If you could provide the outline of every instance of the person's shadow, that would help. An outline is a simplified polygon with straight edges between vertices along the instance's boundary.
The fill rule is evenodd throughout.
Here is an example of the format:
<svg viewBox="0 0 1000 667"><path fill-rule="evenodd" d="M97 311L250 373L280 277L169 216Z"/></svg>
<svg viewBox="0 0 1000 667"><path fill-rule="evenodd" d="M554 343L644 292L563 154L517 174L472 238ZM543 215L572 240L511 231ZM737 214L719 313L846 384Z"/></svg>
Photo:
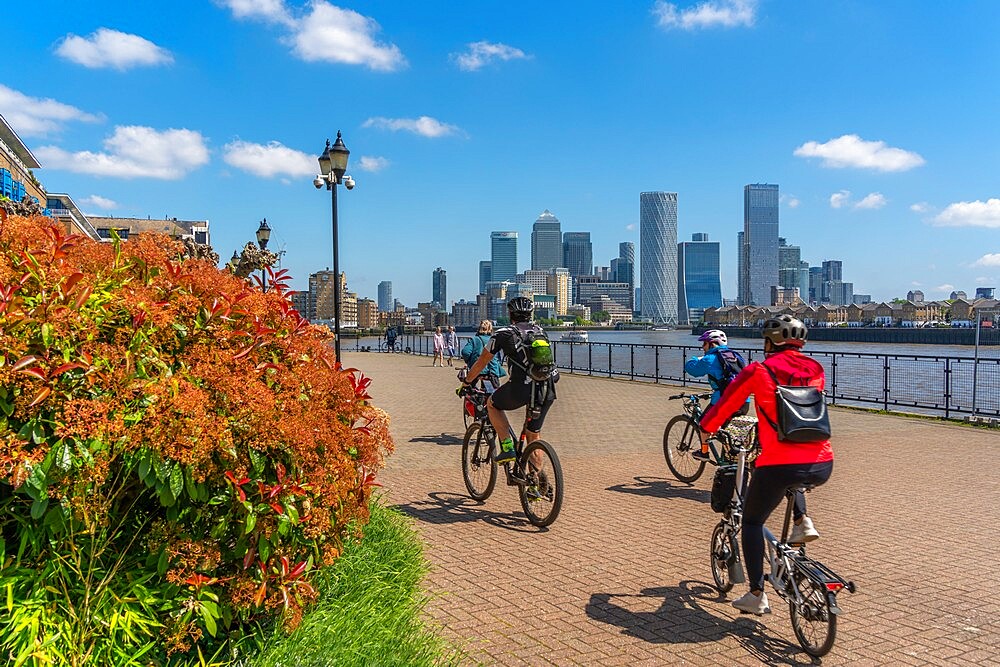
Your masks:
<svg viewBox="0 0 1000 667"><path fill-rule="evenodd" d="M747 614L731 620L712 614L702 603L722 601L714 587L704 582L688 580L674 586L643 589L638 593L593 593L586 607L587 616L600 622L620 627L622 633L651 643L666 644L701 643L714 642L733 636L750 656L764 664L807 665L820 662L805 654L796 644L768 635L766 628L756 617Z"/></svg>
<svg viewBox="0 0 1000 667"><path fill-rule="evenodd" d="M632 483L619 484L609 487L605 490L616 492L633 494L643 496L667 499L678 498L704 503L709 503L712 495L709 491L663 478L653 477L635 476Z"/></svg>
<svg viewBox="0 0 1000 667"><path fill-rule="evenodd" d="M445 446L460 445L463 443L463 439L454 435L443 433L439 435L432 435L418 436L410 439L409 442L427 442Z"/></svg>
<svg viewBox="0 0 1000 667"><path fill-rule="evenodd" d="M419 521L434 524L449 524L482 521L509 530L521 532L547 532L547 528L533 527L523 514L498 513L485 509L483 504L465 496L446 492L432 492L428 494L429 500L419 501L395 505L396 508Z"/></svg>

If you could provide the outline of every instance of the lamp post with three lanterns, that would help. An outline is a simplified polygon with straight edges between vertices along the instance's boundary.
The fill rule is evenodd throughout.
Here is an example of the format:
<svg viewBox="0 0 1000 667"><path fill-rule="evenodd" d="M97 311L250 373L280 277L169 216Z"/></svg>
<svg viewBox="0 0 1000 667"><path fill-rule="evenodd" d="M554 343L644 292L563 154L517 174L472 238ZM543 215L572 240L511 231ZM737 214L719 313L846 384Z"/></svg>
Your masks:
<svg viewBox="0 0 1000 667"><path fill-rule="evenodd" d="M337 362L341 362L341 339L340 330L341 308L341 291L338 250L338 218L337 185L342 184L350 191L356 184L351 176L345 176L350 152L346 147L338 129L336 141L333 145L327 139L325 149L318 159L321 172L313 181L315 187L320 190L325 186L331 192L332 206L333 271L335 276L334 297L334 313L335 357Z"/></svg>

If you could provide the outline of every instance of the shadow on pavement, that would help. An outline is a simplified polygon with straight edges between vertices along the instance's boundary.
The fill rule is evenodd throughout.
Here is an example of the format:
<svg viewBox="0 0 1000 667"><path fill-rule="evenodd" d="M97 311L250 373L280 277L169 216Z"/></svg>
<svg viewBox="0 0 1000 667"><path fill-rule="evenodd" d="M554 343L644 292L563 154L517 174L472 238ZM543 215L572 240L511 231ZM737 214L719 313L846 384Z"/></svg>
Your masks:
<svg viewBox="0 0 1000 667"><path fill-rule="evenodd" d="M515 515L493 512L485 509L483 504L464 496L445 492L433 492L428 494L429 500L396 505L396 508L419 521L434 524L448 524L481 521L509 530L520 532L546 532L548 528L538 528L533 526L520 514Z"/></svg>
<svg viewBox="0 0 1000 667"><path fill-rule="evenodd" d="M427 442L445 446L460 445L463 443L463 438L450 434L442 433L439 435L431 435L414 437L409 440L409 442Z"/></svg>
<svg viewBox="0 0 1000 667"><path fill-rule="evenodd" d="M622 633L651 643L664 644L702 643L718 641L730 637L735 638L750 656L764 664L804 665L819 664L794 644L768 635L765 625L752 616L742 615L731 621L713 614L703 607L704 602L725 603L710 584L697 581L682 581L676 586L644 589L637 594L627 593L593 593L586 607L588 618L622 628ZM775 618L773 614L762 618Z"/></svg>
<svg viewBox="0 0 1000 667"><path fill-rule="evenodd" d="M620 484L609 487L605 490L659 498L681 498L703 503L710 502L711 493L707 490L663 478L655 478L636 476L633 483Z"/></svg>

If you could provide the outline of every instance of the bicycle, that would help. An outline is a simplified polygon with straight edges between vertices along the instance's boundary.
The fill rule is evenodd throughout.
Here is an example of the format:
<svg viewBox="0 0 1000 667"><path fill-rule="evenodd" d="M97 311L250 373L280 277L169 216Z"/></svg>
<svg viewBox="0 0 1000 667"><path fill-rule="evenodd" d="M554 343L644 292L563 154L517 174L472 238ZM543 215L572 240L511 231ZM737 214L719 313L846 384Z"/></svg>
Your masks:
<svg viewBox="0 0 1000 667"><path fill-rule="evenodd" d="M800 645L809 656L820 657L831 651L836 635L837 618L842 612L836 602L836 594L844 589L852 593L856 591L855 583L842 578L820 562L807 557L804 544L788 543L795 492L811 490L812 486L808 485L787 491L787 503L781 537L777 539L765 526L764 535L770 572L767 579L780 598L788 602L793 630ZM716 587L723 597L736 583L745 583L738 541L742 523L743 498L748 486L748 449L740 444L737 448L735 487L731 502L713 531L711 541L711 568Z"/></svg>
<svg viewBox="0 0 1000 667"><path fill-rule="evenodd" d="M683 406L686 414L676 416L670 420L664 430L663 441L664 456L669 469L680 482L693 483L703 474L706 462L692 458L691 454L701 449L699 421L703 413L701 401L711 399L712 392L697 394L682 393L670 396L669 400L685 399ZM733 462L734 445L745 444L749 450L751 463L758 452L756 418L747 416L736 416L731 419L716 433L709 438L710 461L714 466Z"/></svg>
<svg viewBox="0 0 1000 667"><path fill-rule="evenodd" d="M553 523L559 514L563 499L563 476L560 463L554 447L542 439L527 444L525 428L518 437L511 428L510 434L515 443L516 456L513 462L504 464L507 486L517 486L521 505L530 523L538 527L544 527ZM497 479L499 466L494 457L497 446L496 433L488 418L486 407L487 393L479 389L468 387L461 390L461 394L477 396L475 420L466 429L462 449L462 466L465 485L471 497L481 503L493 493Z"/></svg>

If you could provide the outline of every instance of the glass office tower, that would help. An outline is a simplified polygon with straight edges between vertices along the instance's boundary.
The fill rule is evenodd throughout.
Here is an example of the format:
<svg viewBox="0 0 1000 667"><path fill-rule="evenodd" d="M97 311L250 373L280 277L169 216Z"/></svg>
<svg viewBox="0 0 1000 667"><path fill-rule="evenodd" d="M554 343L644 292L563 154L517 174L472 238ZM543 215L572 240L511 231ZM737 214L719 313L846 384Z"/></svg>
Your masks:
<svg viewBox="0 0 1000 667"><path fill-rule="evenodd" d="M563 267L568 268L573 278L592 275L593 271L593 253L590 232L565 232L563 236Z"/></svg>
<svg viewBox="0 0 1000 667"><path fill-rule="evenodd" d="M511 231L493 231L491 235L491 281L513 281L517 273L517 247L518 233Z"/></svg>
<svg viewBox="0 0 1000 667"><path fill-rule="evenodd" d="M432 282L432 302L438 303L442 308L447 309L449 305L447 301L447 282L446 271L439 266L433 271Z"/></svg>
<svg viewBox="0 0 1000 667"><path fill-rule="evenodd" d="M378 310L381 312L391 312L394 308L392 293L392 285L391 281L383 281L378 284Z"/></svg>
<svg viewBox="0 0 1000 667"><path fill-rule="evenodd" d="M720 243L710 242L707 234L694 234L690 242L678 243L678 324L698 324L706 308L722 306L720 263Z"/></svg>
<svg viewBox="0 0 1000 667"><path fill-rule="evenodd" d="M661 192L640 192L640 250L641 314L652 321L654 325L676 326L678 309L677 304L677 193Z"/></svg>
<svg viewBox="0 0 1000 667"><path fill-rule="evenodd" d="M547 208L536 220L533 226L531 241L531 269L546 271L563 266L562 262L563 258L561 224L559 220Z"/></svg>
<svg viewBox="0 0 1000 667"><path fill-rule="evenodd" d="M779 216L778 212L779 186L775 184L747 184L744 190L744 239L745 253L744 274L745 304L763 306L770 305L771 295L771 287L778 285L778 246Z"/></svg>

